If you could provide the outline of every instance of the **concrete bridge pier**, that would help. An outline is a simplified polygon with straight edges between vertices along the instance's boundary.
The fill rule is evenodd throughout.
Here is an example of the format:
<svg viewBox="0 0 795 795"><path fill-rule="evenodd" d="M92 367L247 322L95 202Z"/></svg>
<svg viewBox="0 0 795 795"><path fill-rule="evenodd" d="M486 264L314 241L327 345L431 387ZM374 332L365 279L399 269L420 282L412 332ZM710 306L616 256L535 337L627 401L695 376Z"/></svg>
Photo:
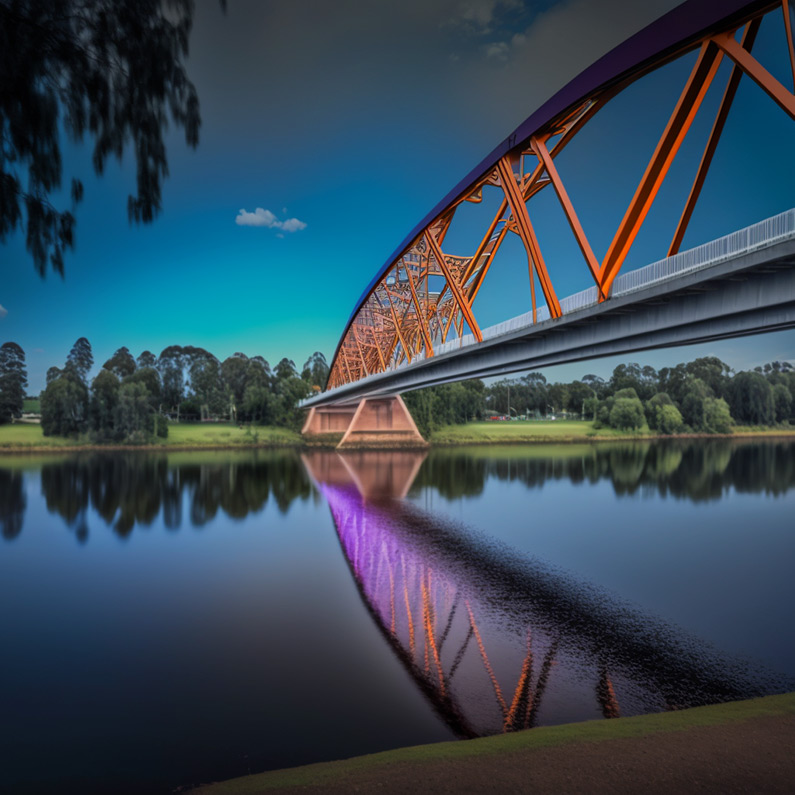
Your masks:
<svg viewBox="0 0 795 795"><path fill-rule="evenodd" d="M343 434L336 449L349 449L378 447L388 448L424 447L428 445L419 432L405 404L399 395L363 398L358 404L318 406L311 408L302 430L302 435L320 437L327 434Z"/></svg>

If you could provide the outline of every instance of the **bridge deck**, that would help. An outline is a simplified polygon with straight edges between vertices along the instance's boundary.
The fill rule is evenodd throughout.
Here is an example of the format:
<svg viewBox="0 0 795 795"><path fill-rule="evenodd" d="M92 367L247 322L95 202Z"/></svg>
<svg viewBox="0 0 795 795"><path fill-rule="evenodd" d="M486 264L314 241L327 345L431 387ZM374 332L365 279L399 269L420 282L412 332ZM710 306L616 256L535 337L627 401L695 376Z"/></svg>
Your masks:
<svg viewBox="0 0 795 795"><path fill-rule="evenodd" d="M395 393L468 377L495 375L529 368L614 354L625 351L684 344L795 326L795 309L789 304L793 299L795 275L795 209L790 210L718 239L617 277L609 300L598 304L596 286L560 300L563 317L551 320L547 307L540 307L534 324L531 311L482 330L483 342L478 343L470 333L450 342L434 344L434 357L416 356L413 361L329 390L302 403L304 407L353 401L371 395ZM754 291L744 284L745 303L724 287L721 305L706 313L694 305L705 301L685 301L673 320L670 307L665 316L646 320L642 331L611 322L612 345L605 345L605 333L589 335L555 351L514 351L512 356L475 357L470 354L497 350L507 343L541 341L566 329L581 328L583 323L609 325L607 320L623 313L632 313L635 305L658 305L677 292L698 290L719 291L711 282L748 277L766 282L765 296L759 283ZM780 308L758 323L743 322L743 315L776 305ZM705 331L702 323L721 317L724 322ZM466 367L451 367L452 361L465 356L469 361ZM656 333L676 326L681 330L678 335ZM781 270L778 281L763 278Z"/></svg>

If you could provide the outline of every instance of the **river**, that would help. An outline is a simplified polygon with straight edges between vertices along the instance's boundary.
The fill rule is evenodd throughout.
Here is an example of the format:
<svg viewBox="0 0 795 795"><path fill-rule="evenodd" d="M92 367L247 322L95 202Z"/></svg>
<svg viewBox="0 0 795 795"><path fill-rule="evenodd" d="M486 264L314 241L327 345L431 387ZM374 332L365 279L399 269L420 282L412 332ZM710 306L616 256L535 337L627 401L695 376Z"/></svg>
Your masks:
<svg viewBox="0 0 795 795"><path fill-rule="evenodd" d="M240 452L3 457L0 462L0 790L16 792L162 792L262 770L345 757L406 745L476 736L564 722L667 710L794 689L795 441L718 440L454 448L426 453Z"/></svg>

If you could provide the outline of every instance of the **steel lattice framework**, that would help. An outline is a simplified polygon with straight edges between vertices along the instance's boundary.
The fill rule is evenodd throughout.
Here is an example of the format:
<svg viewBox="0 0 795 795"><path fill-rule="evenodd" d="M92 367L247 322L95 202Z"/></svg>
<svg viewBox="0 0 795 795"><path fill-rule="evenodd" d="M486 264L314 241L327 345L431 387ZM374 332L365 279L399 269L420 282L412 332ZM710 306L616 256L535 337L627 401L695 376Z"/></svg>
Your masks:
<svg viewBox="0 0 795 795"><path fill-rule="evenodd" d="M699 165L668 249L668 257L677 253L700 194L742 75L746 75L795 121L795 93L780 83L751 53L762 18L773 11L782 15L794 88L795 84L795 0L756 2L689 0L597 61L540 108L454 188L408 236L367 287L348 322L332 362L327 388L333 388L434 354L434 346L468 330L479 343L483 337L472 307L496 254L509 232L518 236L527 252L533 322L542 299L553 319L561 316L561 307L532 222L528 202L551 184L602 300L608 300L612 286L715 77L723 58L729 58L732 68ZM653 70L695 49L699 54L602 261L595 257L554 161L597 112L626 87ZM465 256L453 255L443 250L446 235L458 208L465 202L480 203L486 188L501 191L501 202L474 252Z"/></svg>

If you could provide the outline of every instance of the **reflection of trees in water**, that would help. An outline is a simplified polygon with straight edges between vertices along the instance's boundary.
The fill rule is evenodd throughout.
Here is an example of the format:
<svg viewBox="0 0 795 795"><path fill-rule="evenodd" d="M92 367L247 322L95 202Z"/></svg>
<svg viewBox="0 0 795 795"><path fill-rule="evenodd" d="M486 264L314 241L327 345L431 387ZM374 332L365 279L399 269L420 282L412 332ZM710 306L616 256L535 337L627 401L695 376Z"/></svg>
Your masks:
<svg viewBox="0 0 795 795"><path fill-rule="evenodd" d="M97 454L44 465L41 470L42 491L48 510L61 516L83 541L88 534L87 513L90 506L121 537L128 536L136 525L150 526L161 514L166 528L177 530L184 522L185 496L190 524L199 527L212 520L221 509L230 518L239 519L263 509L271 495L283 514L295 499L308 499L312 490L297 455L287 452L253 457L238 461L192 462L169 466L167 456L150 456L135 454ZM6 478L11 474L0 469L0 499ZM3 508L10 510L11 500L3 499ZM24 502L23 497L18 522L20 526Z"/></svg>
<svg viewBox="0 0 795 795"><path fill-rule="evenodd" d="M26 502L25 495L22 487L23 481L21 472L0 469L0 534L6 540L11 540L17 537L21 532Z"/></svg>
<svg viewBox="0 0 795 795"><path fill-rule="evenodd" d="M414 484L414 488L431 487L447 498L478 495L482 492L487 478L520 482L531 488L540 487L548 480L568 480L574 483L610 480L617 495L631 495L648 488L664 496L701 501L717 499L731 488L746 493L782 494L795 486L795 443L781 440L747 441L719 439L690 441L680 440L618 444L595 444L579 455L568 455L564 447L547 457L521 455L489 458L487 453L442 450L431 454L424 463Z"/></svg>

